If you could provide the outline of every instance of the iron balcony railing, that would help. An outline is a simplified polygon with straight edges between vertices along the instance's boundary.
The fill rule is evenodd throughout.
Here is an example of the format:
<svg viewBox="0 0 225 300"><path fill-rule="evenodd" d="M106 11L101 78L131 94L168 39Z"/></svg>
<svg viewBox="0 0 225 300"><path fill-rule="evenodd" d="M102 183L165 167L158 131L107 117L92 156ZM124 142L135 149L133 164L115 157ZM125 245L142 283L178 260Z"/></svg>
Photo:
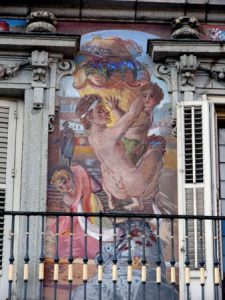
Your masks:
<svg viewBox="0 0 225 300"><path fill-rule="evenodd" d="M63 299L60 295L60 268L62 261L66 269L67 277L63 284L65 299L73 300L100 299L121 299L121 294L126 299L153 299L149 296L152 291L155 299L179 299L179 271L183 269L186 299L190 299L191 270L198 271L201 300L205 298L205 272L207 268L205 242L206 234L205 230L206 224L210 224L212 231L214 278L213 286L215 299L219 299L221 276L220 264L221 258L221 222L225 217L211 216L175 215L161 215L151 214L102 212L98 213L38 212L2 211L0 217L4 218L5 225L10 223L9 258L3 252L3 259L8 261L8 300L15 299L15 293L13 294L13 286L22 282L23 296L17 299L29 299L29 285L32 285L29 269L31 263L30 252L32 241L32 234L33 224L39 224L38 243L40 256L35 263L39 266L38 276L39 286L38 294L35 299ZM90 264L89 252L92 246L89 236L89 224L90 218L97 220L98 228L96 232L97 238L98 250L94 261L96 265ZM66 221L70 223L70 229L67 235L68 255L65 262L60 256L62 237L60 230L62 223ZM23 251L23 278L18 278L14 270L18 263L19 255L15 255L16 250L15 239L20 238ZM197 226L198 241L197 250L197 270L195 265L196 255L193 260L190 256L190 239L193 234L193 221ZM80 261L81 269L81 279L78 285L74 277L77 270L75 264L78 254L74 251L77 243L82 243L83 255ZM178 261L178 231L182 226L184 234L184 261ZM163 257L162 250L161 227L167 223L167 263ZM55 252L49 257L47 241L49 219L55 228L50 235L54 242L51 248ZM83 230L78 233L82 236L77 237L76 227L78 218L82 218ZM46 286L51 292L49 297L44 294ZM104 235L108 233L113 237L109 242ZM109 221L105 232L105 220ZM95 269L90 276L89 272L90 268ZM18 223L22 229L18 230Z"/></svg>

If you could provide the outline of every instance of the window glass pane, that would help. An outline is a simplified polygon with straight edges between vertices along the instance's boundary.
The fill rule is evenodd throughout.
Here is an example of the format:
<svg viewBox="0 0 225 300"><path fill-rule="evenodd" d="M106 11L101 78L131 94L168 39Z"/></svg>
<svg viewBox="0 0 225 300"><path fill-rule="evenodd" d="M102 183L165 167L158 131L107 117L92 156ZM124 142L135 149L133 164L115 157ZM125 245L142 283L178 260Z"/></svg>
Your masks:
<svg viewBox="0 0 225 300"><path fill-rule="evenodd" d="M225 163L220 163L220 180L225 180Z"/></svg>
<svg viewBox="0 0 225 300"><path fill-rule="evenodd" d="M219 144L225 144L225 128L220 128L219 131Z"/></svg>
<svg viewBox="0 0 225 300"><path fill-rule="evenodd" d="M222 238L222 242L223 254L225 250L225 237Z"/></svg>
<svg viewBox="0 0 225 300"><path fill-rule="evenodd" d="M222 236L225 236L225 220L222 220Z"/></svg>
<svg viewBox="0 0 225 300"><path fill-rule="evenodd" d="M220 198L221 198L225 199L225 181L221 181L220 184Z"/></svg>
<svg viewBox="0 0 225 300"><path fill-rule="evenodd" d="M219 161L221 162L225 162L225 146L220 146L219 149Z"/></svg>

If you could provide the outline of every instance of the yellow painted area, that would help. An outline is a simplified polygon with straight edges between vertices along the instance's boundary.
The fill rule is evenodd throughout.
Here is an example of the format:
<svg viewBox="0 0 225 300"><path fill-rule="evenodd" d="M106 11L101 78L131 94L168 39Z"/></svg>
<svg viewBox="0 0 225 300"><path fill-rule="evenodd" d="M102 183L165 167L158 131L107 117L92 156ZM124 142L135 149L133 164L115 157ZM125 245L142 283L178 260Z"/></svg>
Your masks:
<svg viewBox="0 0 225 300"><path fill-rule="evenodd" d="M176 150L170 150L166 152L164 156L164 168L168 168L176 170L177 166L177 154Z"/></svg>
<svg viewBox="0 0 225 300"><path fill-rule="evenodd" d="M82 97L89 94L96 94L100 96L102 98L105 105L109 110L110 112L111 123L108 125L109 127L113 125L115 123L116 119L114 115L112 113L110 108L107 104L107 97L111 97L110 96L118 98L119 102L119 106L122 110L126 111L130 105L130 104L135 98L139 96L139 89L138 87L132 88L125 83L127 82L122 82L119 86L113 87L115 88L94 87L89 84L86 84L84 88L79 89L79 93L81 97Z"/></svg>
<svg viewBox="0 0 225 300"><path fill-rule="evenodd" d="M76 146L75 149L74 153L75 157L81 155L94 155L93 149L89 146Z"/></svg>

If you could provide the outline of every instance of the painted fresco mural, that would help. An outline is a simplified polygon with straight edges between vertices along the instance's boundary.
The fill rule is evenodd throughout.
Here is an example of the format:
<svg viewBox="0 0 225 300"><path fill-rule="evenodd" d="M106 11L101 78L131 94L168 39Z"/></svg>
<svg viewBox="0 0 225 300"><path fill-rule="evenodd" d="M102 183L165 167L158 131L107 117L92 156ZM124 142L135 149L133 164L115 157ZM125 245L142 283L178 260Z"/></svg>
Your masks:
<svg viewBox="0 0 225 300"><path fill-rule="evenodd" d="M146 53L147 39L156 38L153 34L129 30L109 30L90 33L83 35L80 51L75 58L76 67L73 75L63 78L57 100L59 108L54 123L54 131L49 138L49 166L48 211L94 212L105 211L125 212L177 213L176 168L176 138L172 135L171 118L171 105L165 83L155 77L151 59ZM131 249L133 270L132 299L138 299L142 294L141 282L142 236L144 227L146 234L146 256L148 268L146 291L152 297L157 294L157 285L155 281L156 260L160 257L162 270L161 300L178 296L178 290L171 287L167 280L167 263L170 259L169 225L166 221L160 222L160 254L157 247L156 222L152 220L141 221L135 219L129 224L125 219L117 221L116 227L118 268L117 299L128 299L127 286L128 233L132 234ZM93 217L87 220L87 232L88 280L87 299L98 293L97 274L97 265L99 241L99 221ZM74 238L73 242L74 272L72 299L83 299L82 265L84 254L84 218L75 218L73 225ZM103 243L103 278L102 299L113 299L113 289L111 276L113 260L113 220L104 218L102 235ZM60 274L59 283L60 299L68 299L67 265L70 247L70 235L71 225L69 217L59 217L59 240ZM48 223L46 245L47 264L45 286L45 299L51 299L53 288L51 284L53 276L53 260L55 253L55 245L56 220L50 219Z"/></svg>

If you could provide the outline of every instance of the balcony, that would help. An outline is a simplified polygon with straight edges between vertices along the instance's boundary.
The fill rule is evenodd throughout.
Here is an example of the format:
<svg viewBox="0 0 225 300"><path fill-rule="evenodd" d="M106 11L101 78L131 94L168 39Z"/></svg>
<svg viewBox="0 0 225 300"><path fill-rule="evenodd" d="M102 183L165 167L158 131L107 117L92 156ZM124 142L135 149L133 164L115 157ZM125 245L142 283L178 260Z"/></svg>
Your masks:
<svg viewBox="0 0 225 300"><path fill-rule="evenodd" d="M147 299L207 299L207 290L209 286L215 299L220 299L221 287L221 222L225 217L203 216L142 214L102 212L98 213L23 212L7 211L2 211L0 217L4 224L4 244L2 262L2 282L4 273L8 273L6 282L2 284L0 294L5 295L3 299L55 299L74 299ZM212 238L213 256L208 261L205 245L205 238ZM40 248L35 250L40 254L35 258L32 252L33 242ZM93 230L91 223L93 219L97 220L98 227ZM61 231L66 222L70 229L67 233ZM210 225L214 236L209 236L207 229ZM209 272L213 273L214 280L209 283ZM166 240L161 238L162 230L166 235ZM38 232L34 235L34 229L38 223ZM38 272L36 277L33 273L33 267ZM31 293L35 289L35 295ZM208 269L212 265L212 270Z"/></svg>

